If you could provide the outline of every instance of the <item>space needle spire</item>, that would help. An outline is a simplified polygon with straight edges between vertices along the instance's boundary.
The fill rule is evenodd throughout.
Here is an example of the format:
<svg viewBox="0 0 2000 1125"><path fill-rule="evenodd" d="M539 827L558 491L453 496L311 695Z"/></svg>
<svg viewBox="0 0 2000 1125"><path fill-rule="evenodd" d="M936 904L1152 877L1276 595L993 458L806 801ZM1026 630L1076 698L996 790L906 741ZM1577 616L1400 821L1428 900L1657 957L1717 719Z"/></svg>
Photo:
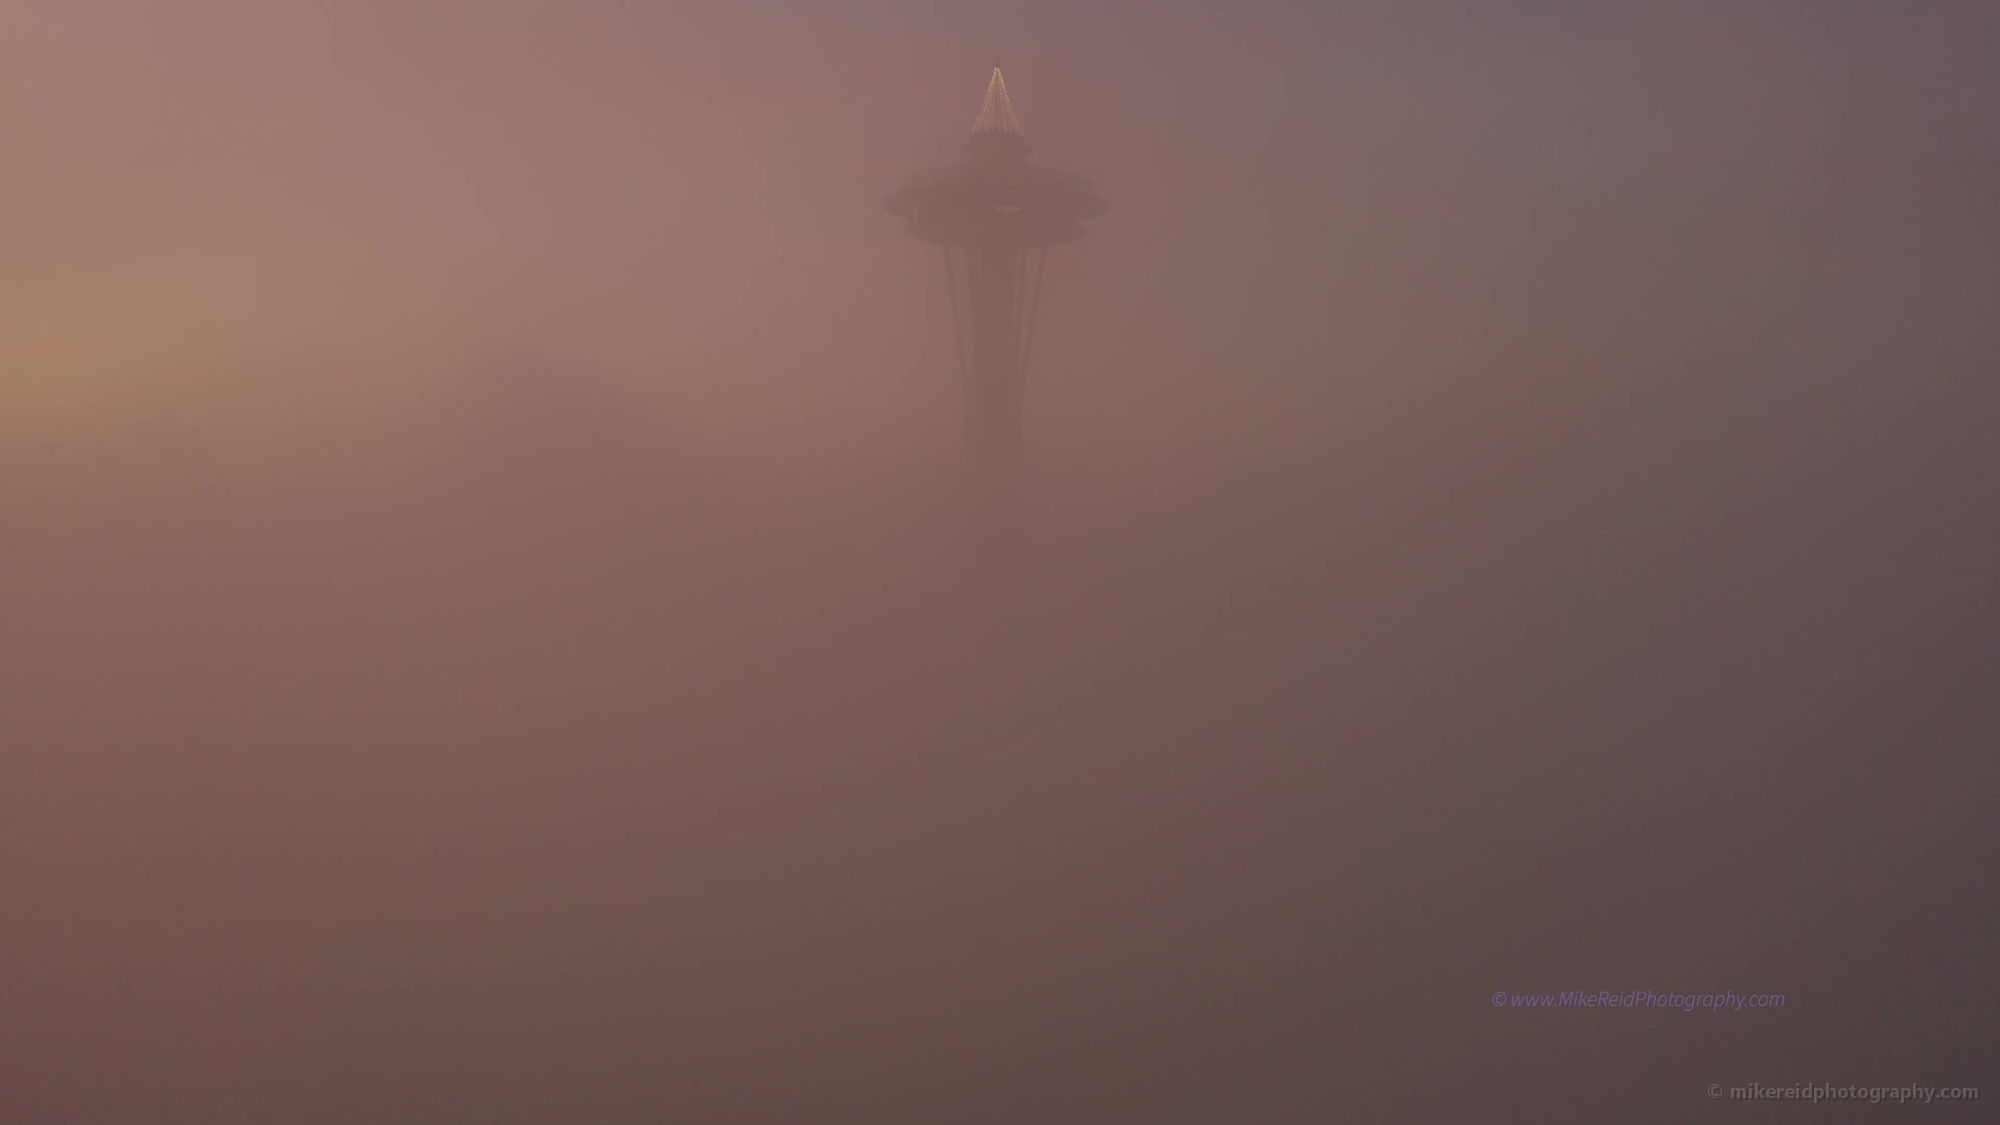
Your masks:
<svg viewBox="0 0 2000 1125"><path fill-rule="evenodd" d="M970 158L961 164L915 172L883 202L888 211L906 220L906 232L941 247L952 310L958 368L964 387L964 416L974 508L988 523L1010 520L1018 505L1026 374L1038 317L1046 248L1082 237L1081 221L1101 215L1109 208L1083 176L1028 164L1029 147L1000 69L995 66L965 149Z"/></svg>
<svg viewBox="0 0 2000 1125"><path fill-rule="evenodd" d="M993 70L981 109L975 120L972 131L975 135L983 133L996 133L1023 137L1023 131L1007 91L1006 84L1000 68L996 66Z"/></svg>

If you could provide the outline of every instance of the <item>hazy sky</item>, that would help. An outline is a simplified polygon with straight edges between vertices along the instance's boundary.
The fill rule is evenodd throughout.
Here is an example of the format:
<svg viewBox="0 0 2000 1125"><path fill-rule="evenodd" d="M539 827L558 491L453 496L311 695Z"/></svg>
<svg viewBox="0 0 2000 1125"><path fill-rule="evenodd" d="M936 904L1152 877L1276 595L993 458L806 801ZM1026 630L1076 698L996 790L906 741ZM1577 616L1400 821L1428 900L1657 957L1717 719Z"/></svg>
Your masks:
<svg viewBox="0 0 2000 1125"><path fill-rule="evenodd" d="M1039 159L1094 176L1119 216L1053 260L1044 405L1091 413L1173 392L1190 366L1271 358L1364 384L1396 365L1446 366L1502 337L1540 363L1595 341L1621 351L1732 332L1807 334L1843 326L1849 266L1910 278L1899 296L1956 325L1981 312L1975 295L1951 288L1990 244L1994 138L1993 17L1979 4L1762 6L1191 4L547 4L43 3L9 4L0 54L0 143L5 160L4 401L11 410L182 402L231 377L265 383L301 355L341 345L422 362L498 339L648 366L647 381L692 412L825 434L888 425L938 365L943 309L925 248L900 237L876 203L907 168L954 159L990 66L1005 63Z"/></svg>
<svg viewBox="0 0 2000 1125"><path fill-rule="evenodd" d="M0 7L0 1121L1690 1121L1712 1081L1997 1084L1991 1067L1999 615L2000 9L1989 3L723 3L14 0ZM940 261L879 206L906 171L954 160L997 63L1040 162L1089 176L1112 210L1051 256L1029 387L1027 516L1009 568L972 554L960 532L958 389ZM1790 1008L1751 1016L1491 1010L1491 992L1583 989L1785 991Z"/></svg>

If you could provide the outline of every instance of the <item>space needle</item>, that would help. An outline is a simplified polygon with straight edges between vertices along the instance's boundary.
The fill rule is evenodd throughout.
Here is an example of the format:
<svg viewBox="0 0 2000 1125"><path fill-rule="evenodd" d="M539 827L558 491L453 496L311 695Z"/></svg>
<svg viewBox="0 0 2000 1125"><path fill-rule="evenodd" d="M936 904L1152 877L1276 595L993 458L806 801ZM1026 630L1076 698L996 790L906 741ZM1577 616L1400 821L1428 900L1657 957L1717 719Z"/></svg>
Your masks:
<svg viewBox="0 0 2000 1125"><path fill-rule="evenodd" d="M906 233L941 247L953 317L954 348L964 391L964 420L974 507L984 523L1009 520L1018 507L1026 372L1033 343L1047 248L1082 237L1082 221L1103 214L1109 206L1080 175L1028 164L1030 150L997 66L959 164L914 172L883 203L888 212L906 220Z"/></svg>

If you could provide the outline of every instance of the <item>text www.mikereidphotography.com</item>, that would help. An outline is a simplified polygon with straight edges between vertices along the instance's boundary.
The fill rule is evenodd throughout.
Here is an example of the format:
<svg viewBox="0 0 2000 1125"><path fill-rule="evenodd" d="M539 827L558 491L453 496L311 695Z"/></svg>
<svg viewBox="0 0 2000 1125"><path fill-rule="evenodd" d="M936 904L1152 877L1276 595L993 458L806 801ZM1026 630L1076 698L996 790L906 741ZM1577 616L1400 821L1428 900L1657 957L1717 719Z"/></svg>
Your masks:
<svg viewBox="0 0 2000 1125"><path fill-rule="evenodd" d="M1644 990L1602 991L1570 991L1552 994L1516 994L1496 990L1491 997L1492 1007L1547 1008L1597 1008L1604 1007L1677 1009L1690 1012L1698 1010L1737 1011L1747 1009L1785 1008L1786 994L1691 993L1661 993Z"/></svg>

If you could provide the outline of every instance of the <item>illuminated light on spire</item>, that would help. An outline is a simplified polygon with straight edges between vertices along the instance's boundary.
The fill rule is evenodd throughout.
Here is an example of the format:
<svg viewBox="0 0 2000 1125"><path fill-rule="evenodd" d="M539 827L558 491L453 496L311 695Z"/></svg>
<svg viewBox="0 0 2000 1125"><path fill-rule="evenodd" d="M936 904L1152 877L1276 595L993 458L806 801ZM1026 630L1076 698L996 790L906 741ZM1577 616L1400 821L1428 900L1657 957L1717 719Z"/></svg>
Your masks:
<svg viewBox="0 0 2000 1125"><path fill-rule="evenodd" d="M983 105L975 121L972 131L974 135L995 133L1013 136L1023 136L1023 130L1013 107L1000 69L996 66L993 70Z"/></svg>

